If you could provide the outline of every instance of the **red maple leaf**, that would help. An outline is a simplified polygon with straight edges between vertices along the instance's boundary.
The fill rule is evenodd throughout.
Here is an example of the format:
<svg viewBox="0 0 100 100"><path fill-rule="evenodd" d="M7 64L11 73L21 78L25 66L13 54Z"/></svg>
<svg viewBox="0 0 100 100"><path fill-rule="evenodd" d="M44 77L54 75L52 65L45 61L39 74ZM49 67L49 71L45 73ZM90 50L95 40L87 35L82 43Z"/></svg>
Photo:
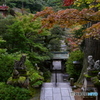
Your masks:
<svg viewBox="0 0 100 100"><path fill-rule="evenodd" d="M73 4L74 2L74 0L65 0L63 1L64 5L62 6L69 6Z"/></svg>

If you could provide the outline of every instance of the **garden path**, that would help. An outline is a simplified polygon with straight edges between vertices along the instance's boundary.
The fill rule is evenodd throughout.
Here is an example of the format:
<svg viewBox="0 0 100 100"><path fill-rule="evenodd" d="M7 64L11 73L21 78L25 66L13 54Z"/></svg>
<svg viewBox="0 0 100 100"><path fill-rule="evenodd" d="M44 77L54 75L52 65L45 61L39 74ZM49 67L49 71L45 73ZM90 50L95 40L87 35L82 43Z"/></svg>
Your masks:
<svg viewBox="0 0 100 100"><path fill-rule="evenodd" d="M55 73L52 73L51 80L51 82L49 83L45 83L43 84L41 89L40 100L75 100L73 96L71 96L72 89L69 82L64 82L63 79L63 74L61 73L57 73L57 85L55 85ZM56 70L58 68L59 69L60 68L60 64L57 64L57 62L55 62L54 67L56 67Z"/></svg>

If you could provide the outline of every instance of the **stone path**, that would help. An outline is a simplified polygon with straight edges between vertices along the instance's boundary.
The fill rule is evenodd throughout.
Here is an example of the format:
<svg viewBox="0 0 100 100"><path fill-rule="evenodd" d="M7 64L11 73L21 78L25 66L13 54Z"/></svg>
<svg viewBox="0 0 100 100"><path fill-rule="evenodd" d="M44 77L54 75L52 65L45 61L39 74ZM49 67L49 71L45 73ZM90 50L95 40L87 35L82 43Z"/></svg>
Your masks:
<svg viewBox="0 0 100 100"><path fill-rule="evenodd" d="M60 73L57 73L57 82L63 82L63 76L62 75L64 74ZM51 80L51 82L55 82L55 73L52 73Z"/></svg>
<svg viewBox="0 0 100 100"><path fill-rule="evenodd" d="M63 74L61 73L57 73L57 84L55 87L55 73L52 73L51 79L51 83L44 83L41 89L40 100L75 100L73 96L71 96L72 89L71 88L70 84L68 82L64 82L63 79ZM53 62L54 68L54 69L58 69L57 70L61 69L61 62L59 61L55 61Z"/></svg>
<svg viewBox="0 0 100 100"><path fill-rule="evenodd" d="M63 74L61 73L57 73L57 86L55 86L55 73L52 73L51 79L51 83L44 83L41 89L41 91L40 100L75 100L73 96L71 96L71 94L72 90L69 82L63 82Z"/></svg>
<svg viewBox="0 0 100 100"><path fill-rule="evenodd" d="M42 89L41 88L41 93L40 100L75 100L73 96L71 96L72 89L71 88L69 84L70 83L58 83L56 88L55 85L56 84L50 83L44 83Z"/></svg>

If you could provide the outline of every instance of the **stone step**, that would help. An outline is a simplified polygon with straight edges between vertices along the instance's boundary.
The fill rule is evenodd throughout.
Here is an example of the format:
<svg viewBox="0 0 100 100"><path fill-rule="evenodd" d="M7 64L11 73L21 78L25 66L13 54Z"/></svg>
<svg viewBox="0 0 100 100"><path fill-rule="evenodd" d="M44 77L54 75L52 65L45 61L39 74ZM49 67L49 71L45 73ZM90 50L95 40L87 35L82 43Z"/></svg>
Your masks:
<svg viewBox="0 0 100 100"><path fill-rule="evenodd" d="M55 84L54 86L54 83L44 83L41 89L41 93L40 100L75 100L73 96L71 96L72 89L71 88L70 84L68 83L58 83L56 88Z"/></svg>

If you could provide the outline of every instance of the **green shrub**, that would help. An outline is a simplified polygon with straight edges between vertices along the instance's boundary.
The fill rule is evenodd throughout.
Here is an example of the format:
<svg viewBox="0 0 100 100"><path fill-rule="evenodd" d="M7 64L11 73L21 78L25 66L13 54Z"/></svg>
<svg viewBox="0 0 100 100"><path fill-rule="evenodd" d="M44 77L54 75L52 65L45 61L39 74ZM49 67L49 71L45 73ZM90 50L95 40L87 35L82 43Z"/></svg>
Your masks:
<svg viewBox="0 0 100 100"><path fill-rule="evenodd" d="M100 81L97 76L93 77L92 76L92 81L94 85L100 87Z"/></svg>
<svg viewBox="0 0 100 100"><path fill-rule="evenodd" d="M30 78L30 82L32 86L37 85L41 85L42 84L44 79L43 76L39 75L39 73L34 71L33 73L30 73L29 78Z"/></svg>
<svg viewBox="0 0 100 100"><path fill-rule="evenodd" d="M42 85L43 81L41 80L39 80L33 84L32 85L33 87Z"/></svg>
<svg viewBox="0 0 100 100"><path fill-rule="evenodd" d="M39 70L36 70L36 69L31 63L28 59L25 64L27 67L27 74L29 77L31 86L33 86L34 83L35 85L35 83L39 85L41 85L43 83L44 79L45 78L41 75Z"/></svg>
<svg viewBox="0 0 100 100"><path fill-rule="evenodd" d="M82 66L83 57L83 53L79 50L71 52L69 57L66 63L66 70L69 75L71 76L69 77L73 77L75 80L75 82L78 78L81 72ZM81 64L79 69L81 70L76 69L75 66L74 64L73 66L73 61L79 61Z"/></svg>
<svg viewBox="0 0 100 100"><path fill-rule="evenodd" d="M51 74L49 70L48 69L44 69L46 70L43 72L44 81L46 82L51 78Z"/></svg>
<svg viewBox="0 0 100 100"><path fill-rule="evenodd" d="M48 82L48 79L49 81L51 77L51 73L49 69L47 69L47 67L45 63L43 63L45 64L41 63L40 62L39 67L41 71L42 72L43 72L44 81L47 82Z"/></svg>
<svg viewBox="0 0 100 100"><path fill-rule="evenodd" d="M29 100L31 98L30 91L26 89L17 87L12 87L14 86L7 85L4 83L0 83L0 100Z"/></svg>
<svg viewBox="0 0 100 100"><path fill-rule="evenodd" d="M16 60L20 60L20 58L22 55L20 52L16 53L9 54L5 51L7 50L0 50L0 81L3 82L7 82L8 79L11 79L12 74L14 67L14 61ZM27 57L25 64L27 69L27 75L29 76L31 83L34 83L38 81L38 80L42 80L43 81L44 78L39 74L40 72L36 70L35 69L35 68L32 64L28 59ZM16 81L18 81L17 79ZM42 84L42 82L40 83Z"/></svg>
<svg viewBox="0 0 100 100"><path fill-rule="evenodd" d="M0 81L2 82L6 82L9 77L11 76L14 66L14 61L20 59L21 54L17 53L12 54L8 54L6 51L2 52L0 50Z"/></svg>

